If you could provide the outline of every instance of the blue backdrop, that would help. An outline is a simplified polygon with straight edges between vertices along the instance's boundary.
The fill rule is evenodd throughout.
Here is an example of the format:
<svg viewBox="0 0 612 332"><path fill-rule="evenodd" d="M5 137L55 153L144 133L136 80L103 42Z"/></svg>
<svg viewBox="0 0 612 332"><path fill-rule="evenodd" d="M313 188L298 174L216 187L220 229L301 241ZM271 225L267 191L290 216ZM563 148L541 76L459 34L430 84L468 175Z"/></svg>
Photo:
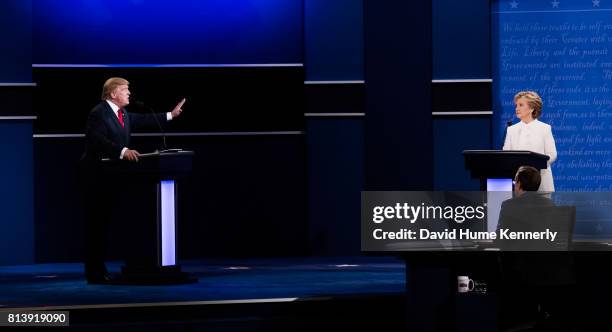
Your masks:
<svg viewBox="0 0 612 332"><path fill-rule="evenodd" d="M513 94L521 90L535 90L542 96L544 103L542 121L551 124L558 151L558 159L553 165L556 191L606 191L612 189L612 111L612 54L610 50L612 43L612 24L609 18L612 13L611 2L574 0L554 1L513 1L494 1L492 6L494 102L494 147L501 148L506 122L511 119L517 122L514 116Z"/></svg>
<svg viewBox="0 0 612 332"><path fill-rule="evenodd" d="M160 0L37 0L33 10L34 64L218 64L251 63L302 63L302 0L207 0L176 0L172 1Z"/></svg>

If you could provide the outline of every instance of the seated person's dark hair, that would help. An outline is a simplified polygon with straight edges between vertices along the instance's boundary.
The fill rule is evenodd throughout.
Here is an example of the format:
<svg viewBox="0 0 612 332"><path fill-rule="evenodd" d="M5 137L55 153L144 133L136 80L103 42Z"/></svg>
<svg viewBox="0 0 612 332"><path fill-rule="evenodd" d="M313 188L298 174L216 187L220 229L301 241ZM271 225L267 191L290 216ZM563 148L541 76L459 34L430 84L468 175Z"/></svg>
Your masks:
<svg viewBox="0 0 612 332"><path fill-rule="evenodd" d="M541 182L541 178L540 173L536 168L529 166L521 166L518 170L515 177L515 182L520 182L522 190L527 191L537 191L539 188Z"/></svg>

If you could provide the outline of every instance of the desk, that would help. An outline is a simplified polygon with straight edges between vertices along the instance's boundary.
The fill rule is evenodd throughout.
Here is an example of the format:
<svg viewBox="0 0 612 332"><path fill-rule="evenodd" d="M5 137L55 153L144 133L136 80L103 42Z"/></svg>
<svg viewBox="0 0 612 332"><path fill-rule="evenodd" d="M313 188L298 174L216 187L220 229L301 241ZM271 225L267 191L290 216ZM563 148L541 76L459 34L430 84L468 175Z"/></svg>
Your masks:
<svg viewBox="0 0 612 332"><path fill-rule="evenodd" d="M446 247L439 251L427 251L417 250L404 252L400 255L406 264L407 317L409 326L416 331L438 331L443 330L466 331L495 331L499 320L498 303L504 299L502 293L502 272L499 263L504 252L489 250L493 248L475 250L449 251ZM568 263L567 275L558 276L560 287L579 288L583 294L600 294L604 292L612 293L612 285L608 285L612 274L612 255L609 251L609 242L594 239L574 241L581 251L567 252L569 260L559 259L552 261ZM457 275L466 275L475 280L486 280L488 285L488 293L484 295L471 293L465 294L457 294ZM541 252L542 256L556 257L555 252ZM588 306L590 302L577 300L578 306ZM542 260L552 265L551 260ZM592 251L593 247L601 250ZM538 262L537 258L533 261Z"/></svg>
<svg viewBox="0 0 612 332"><path fill-rule="evenodd" d="M495 280L499 280L497 264L498 260L498 252L488 252L480 250L464 251L415 251L402 253L401 257L406 263L407 318L410 328L416 331L497 331L497 308L495 304L497 300ZM458 275L466 275L475 280L487 280L489 286L487 295L470 293L466 294L457 294L457 279ZM475 304L481 316L487 317L483 319L476 319L476 316L465 315L473 309Z"/></svg>

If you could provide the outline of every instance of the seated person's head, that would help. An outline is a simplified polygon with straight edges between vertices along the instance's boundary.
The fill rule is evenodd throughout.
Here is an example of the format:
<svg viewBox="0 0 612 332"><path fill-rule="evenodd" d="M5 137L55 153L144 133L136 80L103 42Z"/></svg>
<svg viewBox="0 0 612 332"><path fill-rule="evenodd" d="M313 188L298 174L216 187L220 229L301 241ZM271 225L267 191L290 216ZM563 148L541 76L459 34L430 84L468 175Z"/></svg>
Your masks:
<svg viewBox="0 0 612 332"><path fill-rule="evenodd" d="M536 168L529 166L521 166L516 173L515 178L514 192L521 194L527 191L538 191L541 181L540 172Z"/></svg>

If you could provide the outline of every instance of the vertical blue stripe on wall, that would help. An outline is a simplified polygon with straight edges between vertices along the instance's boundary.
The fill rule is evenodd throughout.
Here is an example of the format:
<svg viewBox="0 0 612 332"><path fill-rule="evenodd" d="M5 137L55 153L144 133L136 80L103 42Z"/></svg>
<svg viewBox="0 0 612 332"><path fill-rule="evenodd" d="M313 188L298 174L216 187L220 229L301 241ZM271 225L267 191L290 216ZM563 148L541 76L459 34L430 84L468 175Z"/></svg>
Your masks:
<svg viewBox="0 0 612 332"><path fill-rule="evenodd" d="M0 36L2 41L0 48L0 83L9 82L31 82L32 40L32 4L31 0L2 0L0 3Z"/></svg>
<svg viewBox="0 0 612 332"><path fill-rule="evenodd" d="M361 191L364 185L364 159L363 122L362 118L340 119L315 118L307 120L309 196L309 245L311 254L324 255L360 255L360 242L359 232Z"/></svg>
<svg viewBox="0 0 612 332"><path fill-rule="evenodd" d="M304 0L304 21L305 59L307 80L363 80L363 5L362 0Z"/></svg>
<svg viewBox="0 0 612 332"><path fill-rule="evenodd" d="M366 190L433 190L433 157L431 99L431 4L428 0L417 1L372 1L364 2L364 73L366 84L365 149L366 171Z"/></svg>
<svg viewBox="0 0 612 332"><path fill-rule="evenodd" d="M0 254L0 265L15 264L30 264L34 262L33 202L33 160L32 137L32 123L28 121L0 121L0 149L3 161L0 165L0 242L4 251Z"/></svg>
<svg viewBox="0 0 612 332"><path fill-rule="evenodd" d="M11 264L28 264L34 262L33 201L33 166L32 125L31 121L7 120L0 120L0 149L2 156L0 167L0 241L3 250L0 254L0 265ZM32 52L32 0L2 0L0 4L0 37L2 41L0 52L0 83L29 83L33 80L31 74ZM3 100L4 105L15 104L19 101ZM4 115L18 110L2 109ZM4 94L4 98L13 98L13 94Z"/></svg>

